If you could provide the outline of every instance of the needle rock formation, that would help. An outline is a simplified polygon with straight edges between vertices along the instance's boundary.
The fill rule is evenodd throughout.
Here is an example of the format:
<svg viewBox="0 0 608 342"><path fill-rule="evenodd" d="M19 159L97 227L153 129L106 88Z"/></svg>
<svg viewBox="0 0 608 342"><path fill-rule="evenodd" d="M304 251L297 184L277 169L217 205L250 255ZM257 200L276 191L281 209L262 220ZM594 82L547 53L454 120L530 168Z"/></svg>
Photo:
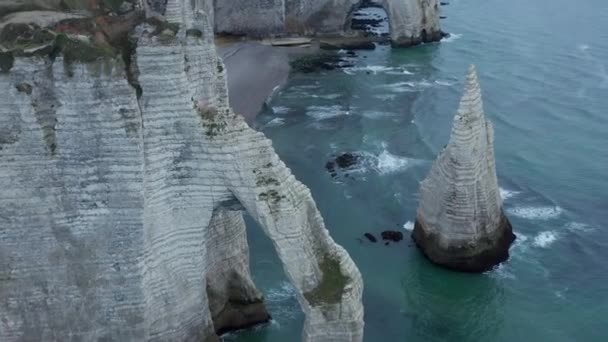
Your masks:
<svg viewBox="0 0 608 342"><path fill-rule="evenodd" d="M44 22L24 23L42 18L19 11L21 22L5 25L0 36L0 266L0 341L218 341L218 334L269 320L261 295L250 277L248 248L242 212L247 211L272 241L305 315L303 342L339 341L360 342L363 336L362 277L346 251L332 240L309 190L293 176L262 133L254 131L229 108L224 66L216 54L208 0L130 1L123 16L100 6L108 2L87 1L94 6L65 21L60 12L44 16ZM16 1L1 9L8 12L25 7L33 10L56 9L54 1Z"/></svg>
<svg viewBox="0 0 608 342"><path fill-rule="evenodd" d="M434 263L451 269L470 272L480 272L491 268L495 265L508 259L508 250L515 237L510 223L504 214L496 176L493 142L494 136L492 125L484 116L480 91L475 68L471 66L468 73L465 91L453 124L450 140L433 165L427 178L421 183L419 204L413 238L424 254Z"/></svg>

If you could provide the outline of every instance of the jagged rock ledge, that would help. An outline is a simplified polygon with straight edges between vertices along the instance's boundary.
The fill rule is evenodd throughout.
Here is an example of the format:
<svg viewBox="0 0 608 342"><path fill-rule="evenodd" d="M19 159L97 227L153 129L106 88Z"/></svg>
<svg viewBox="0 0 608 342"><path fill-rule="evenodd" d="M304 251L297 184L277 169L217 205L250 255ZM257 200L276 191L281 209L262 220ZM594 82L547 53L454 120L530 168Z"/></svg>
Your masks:
<svg viewBox="0 0 608 342"><path fill-rule="evenodd" d="M480 272L487 270L508 259L510 246L515 239L511 225L503 210L497 180L494 153L494 132L491 124L485 117L475 68L471 66L468 73L465 91L455 118L449 143L441 152L420 188L420 201L412 237L426 257L438 265L459 271Z"/></svg>

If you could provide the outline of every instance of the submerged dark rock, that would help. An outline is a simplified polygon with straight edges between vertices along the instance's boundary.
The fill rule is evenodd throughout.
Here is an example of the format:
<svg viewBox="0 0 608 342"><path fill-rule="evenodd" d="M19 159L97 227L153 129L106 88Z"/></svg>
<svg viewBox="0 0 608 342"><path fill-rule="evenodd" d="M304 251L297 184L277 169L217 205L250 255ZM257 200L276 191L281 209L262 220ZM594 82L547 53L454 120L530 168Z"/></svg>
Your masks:
<svg viewBox="0 0 608 342"><path fill-rule="evenodd" d="M377 241L376 237L373 234L369 233L365 233L364 236L371 242L376 243Z"/></svg>
<svg viewBox="0 0 608 342"><path fill-rule="evenodd" d="M339 155L326 163L325 167L332 177L336 177L339 172L343 173L344 177L350 176L346 172L350 170L355 166L361 161L362 157L354 153L346 152Z"/></svg>
<svg viewBox="0 0 608 342"><path fill-rule="evenodd" d="M302 73L310 73L322 71L327 71L355 66L354 64L343 58L340 55L332 53L319 53L321 54L307 55L296 58L289 63L292 71Z"/></svg>
<svg viewBox="0 0 608 342"><path fill-rule="evenodd" d="M383 231L381 234L383 240L386 240L396 242L403 240L403 233L398 231L392 231L388 230L390 231Z"/></svg>

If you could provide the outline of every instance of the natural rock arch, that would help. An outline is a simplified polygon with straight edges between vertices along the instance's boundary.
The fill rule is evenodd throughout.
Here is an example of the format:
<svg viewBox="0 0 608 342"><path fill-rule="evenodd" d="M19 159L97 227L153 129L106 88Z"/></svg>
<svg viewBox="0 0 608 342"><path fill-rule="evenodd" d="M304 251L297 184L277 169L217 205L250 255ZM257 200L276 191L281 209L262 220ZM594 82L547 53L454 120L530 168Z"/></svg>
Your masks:
<svg viewBox="0 0 608 342"><path fill-rule="evenodd" d="M321 0L274 0L270 1L252 0L214 0L215 32L240 35L249 35L263 37L277 35L335 36L344 35L349 29L352 12L361 6L364 0L341 0L337 1ZM394 46L408 46L441 39L442 35L439 22L439 11L438 0L379 0L388 15L390 23L390 37Z"/></svg>
<svg viewBox="0 0 608 342"><path fill-rule="evenodd" d="M216 331L233 328L234 319L225 316L246 314L242 306L260 306L260 295L249 277L241 207L257 220L272 240L306 316L303 341L361 341L363 337L362 277L347 253L331 239L308 189L297 181L275 153L269 140L251 128L229 108L224 68L215 51L209 15L187 0L169 0L163 11L167 21L180 25L176 32L168 28L156 36L152 24L143 24L134 31L137 43L127 76L123 59L107 57L90 62L67 61L59 55L54 61L39 56L15 58L10 70L0 73L0 129L18 127L10 141L0 141L0 169L0 240L2 244L0 268L0 341L52 340L217 341Z"/></svg>

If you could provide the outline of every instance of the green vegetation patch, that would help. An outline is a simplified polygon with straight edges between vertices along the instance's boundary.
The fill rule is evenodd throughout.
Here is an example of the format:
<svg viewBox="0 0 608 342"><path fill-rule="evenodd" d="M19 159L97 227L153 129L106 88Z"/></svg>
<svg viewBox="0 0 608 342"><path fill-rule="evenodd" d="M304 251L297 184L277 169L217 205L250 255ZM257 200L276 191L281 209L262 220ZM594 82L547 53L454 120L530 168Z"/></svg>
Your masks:
<svg viewBox="0 0 608 342"><path fill-rule="evenodd" d="M202 125L205 130L205 134L210 137L214 137L218 135L224 131L227 125L227 124L217 110L217 109L210 107L203 108L198 108L197 110L202 120Z"/></svg>
<svg viewBox="0 0 608 342"><path fill-rule="evenodd" d="M344 289L350 280L349 277L343 274L340 267L340 262L336 257L329 254L326 254L322 256L319 266L322 272L322 279L316 288L303 294L311 305L315 306L325 304L336 304L340 301L344 292Z"/></svg>
<svg viewBox="0 0 608 342"><path fill-rule="evenodd" d="M179 30L179 24L175 23L170 23L165 20L160 19L156 17L150 17L145 20L146 23L155 27L154 31L151 34L151 36L156 36L160 35L163 31L168 30L172 31L176 35Z"/></svg>
<svg viewBox="0 0 608 342"><path fill-rule="evenodd" d="M12 52L13 54L22 55L32 54L51 46L55 38L55 34L51 31L32 24L10 23L5 26L0 33L0 45L3 52Z"/></svg>
<svg viewBox="0 0 608 342"><path fill-rule="evenodd" d="M203 34L201 30L197 29L188 29L186 32L186 36L191 37L202 38L203 36Z"/></svg>
<svg viewBox="0 0 608 342"><path fill-rule="evenodd" d="M117 51L109 46L97 46L88 42L78 39L69 37L63 33L56 36L53 54L55 56L61 54L63 54L66 63L79 62L90 63L102 58L112 58L116 56Z"/></svg>

